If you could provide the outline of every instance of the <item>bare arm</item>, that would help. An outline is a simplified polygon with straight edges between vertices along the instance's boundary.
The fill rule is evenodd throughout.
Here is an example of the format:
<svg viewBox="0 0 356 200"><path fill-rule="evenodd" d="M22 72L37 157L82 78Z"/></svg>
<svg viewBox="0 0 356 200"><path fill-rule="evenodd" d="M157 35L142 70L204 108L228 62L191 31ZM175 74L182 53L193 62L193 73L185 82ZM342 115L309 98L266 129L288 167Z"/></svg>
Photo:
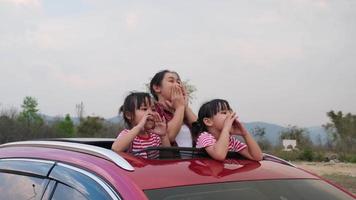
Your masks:
<svg viewBox="0 0 356 200"><path fill-rule="evenodd" d="M249 159L258 161L262 160L263 156L262 152L258 144L257 143L241 122L236 119L236 120L233 124L232 130L232 134L241 135L244 139L247 146L248 147L238 152Z"/></svg>
<svg viewBox="0 0 356 200"><path fill-rule="evenodd" d="M166 134L165 136L162 136L160 137L161 141L163 147L170 147L171 145L170 140L169 142L169 138Z"/></svg>
<svg viewBox="0 0 356 200"><path fill-rule="evenodd" d="M262 152L258 144L257 143L249 133L245 133L247 134L243 136L243 137L246 143L247 147L239 152L239 153L248 158L252 160L254 160L258 161L262 160L263 156Z"/></svg>
<svg viewBox="0 0 356 200"><path fill-rule="evenodd" d="M119 136L114 142L111 148L112 148L112 150L118 153L118 152L122 152L128 149L128 148L133 141L134 139L139 133L141 129L140 127L136 126L130 130L124 135Z"/></svg>
<svg viewBox="0 0 356 200"><path fill-rule="evenodd" d="M229 131L225 130L224 129L221 133L219 138L215 144L211 146L205 148L205 149L207 152L212 158L216 160L223 161L227 155L229 142Z"/></svg>
<svg viewBox="0 0 356 200"><path fill-rule="evenodd" d="M185 108L184 116L185 122L191 129L191 126L193 122L197 121L197 116L195 114L188 105Z"/></svg>
<svg viewBox="0 0 356 200"><path fill-rule="evenodd" d="M168 123L167 126L167 132L169 139L172 143L175 139L179 132L183 123L184 118L185 106L185 100L181 89L178 85L172 88L171 96L172 94L171 100L171 104L174 109L175 109L173 117Z"/></svg>
<svg viewBox="0 0 356 200"><path fill-rule="evenodd" d="M235 113L228 113L225 120L223 129L220 134L220 135L215 144L206 148L205 148L208 154L213 158L217 160L223 161L225 158L227 154L229 145L230 132L232 124L235 119Z"/></svg>
<svg viewBox="0 0 356 200"><path fill-rule="evenodd" d="M183 106L176 108L173 118L167 123L167 133L170 141L173 142L174 142L180 130L183 123L184 115L184 106Z"/></svg>
<svg viewBox="0 0 356 200"><path fill-rule="evenodd" d="M147 111L145 114L137 125L130 130L125 134L121 136L117 137L117 138L113 144L112 146L112 150L116 152L122 152L128 149L128 148L133 141L135 137L139 134L142 129L143 129L149 114Z"/></svg>

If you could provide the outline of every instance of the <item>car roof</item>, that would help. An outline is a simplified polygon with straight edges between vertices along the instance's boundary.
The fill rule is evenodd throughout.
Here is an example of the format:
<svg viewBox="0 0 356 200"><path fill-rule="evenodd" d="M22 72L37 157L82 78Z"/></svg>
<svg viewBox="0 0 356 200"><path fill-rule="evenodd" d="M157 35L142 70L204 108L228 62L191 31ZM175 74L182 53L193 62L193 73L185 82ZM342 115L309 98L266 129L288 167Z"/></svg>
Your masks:
<svg viewBox="0 0 356 200"><path fill-rule="evenodd" d="M255 161L243 159L227 159L223 162L218 161L208 158L198 158L178 160L153 160L134 157L130 155L123 155L132 165L135 169L134 173L126 171L124 173L143 189L154 189L159 188L213 183L240 181L268 180L275 179L317 179L319 178L304 171L292 166L279 163L271 160Z"/></svg>
<svg viewBox="0 0 356 200"><path fill-rule="evenodd" d="M319 179L319 178L284 162L281 162L277 159L266 159L259 162L240 158L227 159L223 162L218 161L205 157L184 158L162 159L147 159L124 153L117 155L129 163L133 168L133 170L126 169L109 159L84 151L77 151L66 148L55 148L44 145L15 145L2 147L0 153L0 158L32 158L59 161L64 163L68 163L91 171L107 180L116 188L120 188L120 190L144 190L180 186L226 182L280 179ZM90 147L95 147L92 145L86 145Z"/></svg>

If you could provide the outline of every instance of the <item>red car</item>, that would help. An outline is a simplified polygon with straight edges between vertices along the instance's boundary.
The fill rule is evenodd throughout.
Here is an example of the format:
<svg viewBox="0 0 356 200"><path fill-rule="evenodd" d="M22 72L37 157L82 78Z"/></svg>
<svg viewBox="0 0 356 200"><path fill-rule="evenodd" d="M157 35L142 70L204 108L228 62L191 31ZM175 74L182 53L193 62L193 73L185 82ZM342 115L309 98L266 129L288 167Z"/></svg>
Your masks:
<svg viewBox="0 0 356 200"><path fill-rule="evenodd" d="M24 199L53 200L66 199L76 200L89 199L126 199L130 200L151 199L165 199L169 200L184 199L204 200L215 199L240 199L245 200L260 199L283 200L306 199L355 199L355 196L344 189L304 170L300 169L281 159L265 154L263 160L258 162L245 159L235 153L230 152L227 159L223 162L212 160L203 150L192 148L149 148L144 151L159 151L161 157L154 159L146 159L127 154L117 154L110 150L111 145L115 139L63 139L47 141L29 141L9 143L0 146L0 200L7 200L11 199L20 200Z"/></svg>

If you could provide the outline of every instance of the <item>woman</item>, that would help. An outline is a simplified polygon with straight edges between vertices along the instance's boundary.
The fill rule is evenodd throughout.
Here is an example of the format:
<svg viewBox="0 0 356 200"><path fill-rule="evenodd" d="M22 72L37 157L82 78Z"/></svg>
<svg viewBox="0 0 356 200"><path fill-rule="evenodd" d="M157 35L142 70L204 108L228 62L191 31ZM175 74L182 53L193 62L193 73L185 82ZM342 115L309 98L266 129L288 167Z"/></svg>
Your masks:
<svg viewBox="0 0 356 200"><path fill-rule="evenodd" d="M177 145L181 147L192 147L192 138L190 132L191 124L197 120L197 116L193 112L189 106L189 99L185 89L178 74L175 72L167 70L163 70L155 74L150 83L150 89L151 93L157 102L155 104L157 112L159 113L161 117L164 117L167 122L167 133L170 141L173 145Z"/></svg>

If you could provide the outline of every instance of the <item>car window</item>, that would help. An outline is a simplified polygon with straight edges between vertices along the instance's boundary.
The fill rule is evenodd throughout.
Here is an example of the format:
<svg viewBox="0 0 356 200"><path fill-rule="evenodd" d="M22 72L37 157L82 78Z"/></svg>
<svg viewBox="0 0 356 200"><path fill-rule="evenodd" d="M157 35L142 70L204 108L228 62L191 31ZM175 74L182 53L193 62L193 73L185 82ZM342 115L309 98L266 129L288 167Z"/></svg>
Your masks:
<svg viewBox="0 0 356 200"><path fill-rule="evenodd" d="M66 199L75 200L87 200L87 198L77 190L73 188L60 183L58 183L56 187L55 191L51 199L54 200L62 200Z"/></svg>
<svg viewBox="0 0 356 200"><path fill-rule="evenodd" d="M321 180L268 180L266 181L253 181L237 182L213 184L198 185L192 186L178 187L150 190L146 190L145 192L149 199L174 200L188 199L193 200L209 200L218 199L231 200L235 199L244 200L258 199L265 200L314 200L316 199L331 200L339 199L344 200L350 200L354 198L331 185Z"/></svg>
<svg viewBox="0 0 356 200"><path fill-rule="evenodd" d="M35 175L46 177L53 166L54 162L42 160L32 159L11 158L9 159L1 159L0 162L0 170L7 171L18 172Z"/></svg>
<svg viewBox="0 0 356 200"><path fill-rule="evenodd" d="M62 197L56 199L74 199L74 197L81 199L85 199L96 200L98 199L103 200L120 199L113 190L105 181L93 174L87 171L71 166L64 164L57 164L50 173L49 177L59 182L55 188L56 197ZM61 196L73 195L73 198L66 198ZM67 193L67 191L71 191Z"/></svg>
<svg viewBox="0 0 356 200"><path fill-rule="evenodd" d="M41 197L48 182L49 181L43 178L42 178L24 175L12 173L8 173L1 171L0 172L0 199L7 200L29 200L29 199L33 200L37 200L41 199Z"/></svg>

